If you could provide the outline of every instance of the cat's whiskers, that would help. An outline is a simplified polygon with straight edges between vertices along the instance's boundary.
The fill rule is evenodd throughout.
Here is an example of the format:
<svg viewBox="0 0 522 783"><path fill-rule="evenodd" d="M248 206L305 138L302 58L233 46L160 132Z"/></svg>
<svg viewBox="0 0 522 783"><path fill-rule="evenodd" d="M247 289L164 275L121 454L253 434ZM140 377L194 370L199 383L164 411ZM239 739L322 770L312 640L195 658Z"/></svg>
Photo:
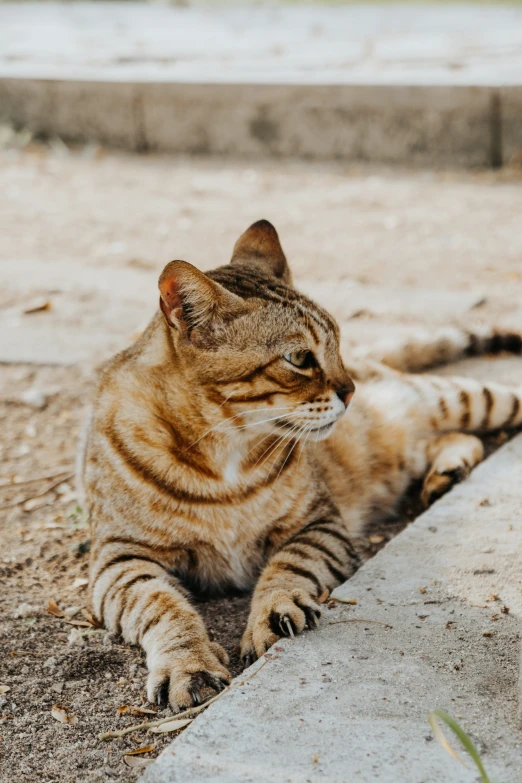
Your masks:
<svg viewBox="0 0 522 783"><path fill-rule="evenodd" d="M285 465L289 459L291 455L300 441L301 437L311 425L302 425L298 431L297 436L293 445L290 449L282 464L280 468L277 476L274 483L278 481L279 477L280 477ZM306 436L305 441L302 446L301 451L299 455L298 465L306 443L306 439L312 429L308 429L308 432Z"/></svg>
<svg viewBox="0 0 522 783"><path fill-rule="evenodd" d="M275 444L271 444L263 453L256 463L258 466L254 474L256 476L263 464L274 454L276 455L272 463L271 468L273 467L279 455L277 450L279 446L284 446L288 440L290 440L298 435L301 425L298 423L293 425L291 429L282 435L276 440ZM260 461L267 452L269 453L260 465Z"/></svg>
<svg viewBox="0 0 522 783"><path fill-rule="evenodd" d="M229 427L221 431L225 432L230 430L237 431L250 428L255 426L259 426L268 423L268 422L286 419L289 419L298 415L298 414L290 409L283 409L290 411L289 413L281 414L277 416L268 418L257 422L253 422L245 425L235 426Z"/></svg>
<svg viewBox="0 0 522 783"><path fill-rule="evenodd" d="M309 427L308 432L306 433L301 452L298 459L297 469L298 471L299 467L302 455L305 450L307 441L313 429L312 427Z"/></svg>
<svg viewBox="0 0 522 783"><path fill-rule="evenodd" d="M239 429L234 427L227 427L224 429L220 429L224 425L229 423L242 416L259 411L257 408L241 412L230 418L228 418L224 421L219 422L208 429L195 441L188 446L181 453L185 453L195 446L202 440L213 432L225 433L228 429L232 430ZM291 411L291 409L286 407L282 407L280 408L274 408L271 410L286 410ZM282 415L275 418L282 418L285 416ZM265 422L259 422L260 424Z"/></svg>

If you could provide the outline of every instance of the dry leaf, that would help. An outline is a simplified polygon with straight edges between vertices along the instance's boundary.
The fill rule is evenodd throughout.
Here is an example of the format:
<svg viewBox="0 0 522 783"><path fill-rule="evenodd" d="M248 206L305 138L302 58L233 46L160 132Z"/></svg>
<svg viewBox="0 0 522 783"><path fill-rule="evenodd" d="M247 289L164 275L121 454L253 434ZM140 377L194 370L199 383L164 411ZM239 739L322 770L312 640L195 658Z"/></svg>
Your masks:
<svg viewBox="0 0 522 783"><path fill-rule="evenodd" d="M86 620L92 626L96 628L102 628L102 625L97 619L88 609L82 608L81 613Z"/></svg>
<svg viewBox="0 0 522 783"><path fill-rule="evenodd" d="M39 298L34 300L27 305L23 310L23 314L30 314L47 311L51 309L52 305L50 301L46 299Z"/></svg>
<svg viewBox="0 0 522 783"><path fill-rule="evenodd" d="M192 722L192 719L180 719L167 722L151 729L150 730L151 733L166 733L175 731L179 730L183 728Z"/></svg>
<svg viewBox="0 0 522 783"><path fill-rule="evenodd" d="M12 689L8 686L4 685L0 685L0 695L2 695L10 691Z"/></svg>
<svg viewBox="0 0 522 783"><path fill-rule="evenodd" d="M65 616L64 612L62 611L54 600L50 599L48 602L47 611L50 614L58 618L64 618Z"/></svg>
<svg viewBox="0 0 522 783"><path fill-rule="evenodd" d="M125 756L131 756L143 754L151 752L156 749L156 744L152 744L140 747L129 751L125 751Z"/></svg>
<svg viewBox="0 0 522 783"><path fill-rule="evenodd" d="M146 759L133 756L128 754L124 756L124 761L127 766L131 768L138 769L142 769L146 767L152 763L154 759Z"/></svg>
<svg viewBox="0 0 522 783"><path fill-rule="evenodd" d="M89 580L86 578L80 578L80 577L75 579L72 585L72 589L77 589L79 588L87 585Z"/></svg>
<svg viewBox="0 0 522 783"><path fill-rule="evenodd" d="M349 599L336 596L335 595L334 600L341 603L351 605L357 605L358 601L354 598L349 598Z"/></svg>
<svg viewBox="0 0 522 783"><path fill-rule="evenodd" d="M68 624L73 626L87 628L91 628L92 624L86 621L78 620L64 620L64 622Z"/></svg>
<svg viewBox="0 0 522 783"><path fill-rule="evenodd" d="M156 711L152 709L145 708L138 706L123 705L116 710L119 715L125 714L129 714L138 716L145 715L156 715Z"/></svg>
<svg viewBox="0 0 522 783"><path fill-rule="evenodd" d="M76 725L78 721L78 718L72 714L70 708L66 705L58 703L52 706L51 714L54 719L62 723L70 725Z"/></svg>

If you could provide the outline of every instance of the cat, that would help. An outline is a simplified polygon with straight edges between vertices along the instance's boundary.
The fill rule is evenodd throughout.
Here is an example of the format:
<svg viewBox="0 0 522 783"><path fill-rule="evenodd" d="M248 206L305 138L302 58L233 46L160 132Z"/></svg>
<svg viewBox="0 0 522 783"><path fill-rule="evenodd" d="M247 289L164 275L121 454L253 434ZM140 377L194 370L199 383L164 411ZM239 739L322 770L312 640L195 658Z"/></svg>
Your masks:
<svg viewBox="0 0 522 783"><path fill-rule="evenodd" d="M220 691L230 682L226 651L209 637L188 590L255 589L240 652L247 667L279 638L314 628L328 593L353 574L360 562L353 540L376 514L391 513L413 479L424 478L423 497L427 504L470 471L483 457L483 444L473 433L522 423L522 391L490 383L403 373L460 356L506 349L521 353L520 335L489 333L481 337L456 329L378 356L340 357L338 325L328 313L294 288L291 273L274 226L259 220L238 239L230 264L205 274L183 261L169 262L159 278L159 309L139 341L110 360L101 371L86 442L82 476L91 520L90 591L93 613L109 630L145 649L148 669L147 694L150 701L180 709L199 702L208 688Z"/></svg>

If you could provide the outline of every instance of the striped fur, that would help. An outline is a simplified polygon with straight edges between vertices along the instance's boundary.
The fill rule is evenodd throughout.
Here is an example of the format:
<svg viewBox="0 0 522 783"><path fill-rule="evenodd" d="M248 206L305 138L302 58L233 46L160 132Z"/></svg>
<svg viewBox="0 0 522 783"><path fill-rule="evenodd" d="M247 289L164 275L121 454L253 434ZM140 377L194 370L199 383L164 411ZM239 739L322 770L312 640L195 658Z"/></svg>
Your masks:
<svg viewBox="0 0 522 783"><path fill-rule="evenodd" d="M254 589L250 618L242 642L242 655L246 663L263 653L277 638L315 626L323 596L351 575L359 563L352 541L372 515L391 512L413 478L425 477L425 501L443 492L482 458L482 445L472 433L521 423L522 398L517 390L465 380L405 375L361 356L344 365L339 352L339 329L329 314L293 288L291 275L274 228L262 220L240 237L230 264L206 275L182 261L169 263L160 278L160 310L138 342L104 366L94 404L83 463L83 481L92 524L90 583L93 612L108 628L145 649L149 671L148 696L151 701L169 700L174 708L198 702L207 687L220 690L229 680L224 650L210 638L189 597L188 589L215 591L232 588ZM393 367L412 366L410 359L394 350ZM354 398L351 374L362 379ZM435 346L430 357L442 355Z"/></svg>

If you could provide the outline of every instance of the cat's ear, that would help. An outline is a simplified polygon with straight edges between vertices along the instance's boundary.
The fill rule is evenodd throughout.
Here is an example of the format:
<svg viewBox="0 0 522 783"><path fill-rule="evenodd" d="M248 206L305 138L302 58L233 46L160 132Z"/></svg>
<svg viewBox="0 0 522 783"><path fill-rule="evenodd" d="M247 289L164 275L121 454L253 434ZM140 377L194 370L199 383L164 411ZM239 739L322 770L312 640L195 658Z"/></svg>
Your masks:
<svg viewBox="0 0 522 783"><path fill-rule="evenodd" d="M291 273L276 230L268 220L261 220L251 225L240 237L234 247L231 264L251 264L257 266L266 273L272 275L288 285L292 285Z"/></svg>
<svg viewBox="0 0 522 783"><path fill-rule="evenodd" d="M168 324L179 329L187 336L196 328L211 328L224 323L245 312L248 306L244 300L227 290L190 264L184 261L171 261L164 269L159 278L160 306Z"/></svg>

